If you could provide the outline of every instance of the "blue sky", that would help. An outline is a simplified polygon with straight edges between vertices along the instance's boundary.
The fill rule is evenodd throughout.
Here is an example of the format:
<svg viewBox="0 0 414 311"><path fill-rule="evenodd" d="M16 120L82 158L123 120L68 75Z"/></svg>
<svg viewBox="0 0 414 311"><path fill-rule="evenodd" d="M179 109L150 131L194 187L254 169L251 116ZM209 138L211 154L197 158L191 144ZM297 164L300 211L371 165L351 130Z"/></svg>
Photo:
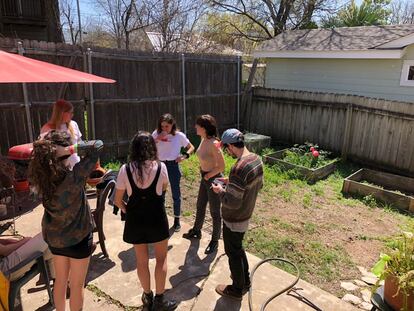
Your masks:
<svg viewBox="0 0 414 311"><path fill-rule="evenodd" d="M82 17L84 18L88 16L99 16L99 14L97 13L95 8L93 4L95 2L92 0L78 0L80 1L81 13ZM358 4L358 5L364 0L355 0L356 4ZM350 1L348 0L344 0L340 2L346 3Z"/></svg>

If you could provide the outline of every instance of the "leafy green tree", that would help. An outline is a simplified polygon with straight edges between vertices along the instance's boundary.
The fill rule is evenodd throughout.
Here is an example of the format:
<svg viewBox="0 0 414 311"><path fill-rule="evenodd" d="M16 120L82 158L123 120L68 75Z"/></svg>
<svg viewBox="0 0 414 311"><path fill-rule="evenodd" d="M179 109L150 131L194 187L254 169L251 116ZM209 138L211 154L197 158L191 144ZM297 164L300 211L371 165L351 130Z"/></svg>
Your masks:
<svg viewBox="0 0 414 311"><path fill-rule="evenodd" d="M326 18L322 23L322 28L346 27L365 26L376 25L380 25L387 24L387 21L391 13L391 11L389 7L391 0L364 0L359 7L355 2L356 1L352 0L350 4L344 8L339 11L337 15Z"/></svg>

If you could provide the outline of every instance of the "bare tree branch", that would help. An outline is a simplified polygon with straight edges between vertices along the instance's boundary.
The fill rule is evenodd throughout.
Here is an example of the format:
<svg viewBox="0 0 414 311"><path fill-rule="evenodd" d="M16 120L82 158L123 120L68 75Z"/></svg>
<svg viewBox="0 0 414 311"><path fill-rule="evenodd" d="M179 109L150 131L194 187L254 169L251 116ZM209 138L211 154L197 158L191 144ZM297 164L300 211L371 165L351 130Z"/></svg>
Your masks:
<svg viewBox="0 0 414 311"><path fill-rule="evenodd" d="M260 36L262 40L272 38L287 29L292 29L311 26L314 16L320 13L325 12L337 6L336 0L238 0L208 0L211 6L219 12L223 12L240 15L248 21L254 23L257 27L261 34L247 32L239 27L234 27L236 32L243 32L244 37L256 41Z"/></svg>

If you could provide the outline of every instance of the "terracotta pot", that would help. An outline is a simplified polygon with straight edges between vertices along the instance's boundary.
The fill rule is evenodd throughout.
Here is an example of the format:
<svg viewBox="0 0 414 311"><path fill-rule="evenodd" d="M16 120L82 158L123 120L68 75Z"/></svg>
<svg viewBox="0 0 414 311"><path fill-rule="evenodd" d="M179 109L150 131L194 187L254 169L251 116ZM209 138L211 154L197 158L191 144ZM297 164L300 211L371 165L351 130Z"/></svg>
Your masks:
<svg viewBox="0 0 414 311"><path fill-rule="evenodd" d="M102 176L106 173L106 170L100 166L100 164L99 159L95 166L95 168L91 173L88 179L87 180L88 185L92 186L90 187L94 187L102 180Z"/></svg>
<svg viewBox="0 0 414 311"><path fill-rule="evenodd" d="M398 278L392 275L390 275L385 279L384 286L384 298L388 305L392 307L393 309L397 311L402 310L402 309L404 305L404 295L403 291L399 290L401 291L395 296L398 290ZM408 297L408 306L407 310L414 310L414 291L412 291Z"/></svg>
<svg viewBox="0 0 414 311"><path fill-rule="evenodd" d="M16 192L27 191L29 191L29 181L27 180L15 180L13 184Z"/></svg>

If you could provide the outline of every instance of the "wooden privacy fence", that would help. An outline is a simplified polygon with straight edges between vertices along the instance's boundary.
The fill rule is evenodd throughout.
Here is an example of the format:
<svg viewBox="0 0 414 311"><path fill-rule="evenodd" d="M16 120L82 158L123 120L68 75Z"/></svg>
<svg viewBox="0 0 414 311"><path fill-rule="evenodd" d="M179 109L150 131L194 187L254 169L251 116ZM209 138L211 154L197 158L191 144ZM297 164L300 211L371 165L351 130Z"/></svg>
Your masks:
<svg viewBox="0 0 414 311"><path fill-rule="evenodd" d="M105 143L107 157L122 157L126 155L129 140L139 130L153 131L156 126L159 116L164 113L169 112L175 116L179 127L190 135L194 134L194 121L198 114L210 114L216 117L220 129L237 126L239 122L241 61L239 57L214 55L139 52L92 47L88 49L77 46L24 40L23 45L25 56L84 71L116 80L116 84L82 84L78 83L58 84L47 83L37 84L27 84L28 99L25 104L22 84L0 84L0 153L5 155L11 146L29 142L31 133L36 139L42 125L48 120L51 112L51 104L58 98L66 98L75 105L74 119L79 125L84 137L102 139ZM16 53L18 42L13 39L0 39L0 49Z"/></svg>
<svg viewBox="0 0 414 311"><path fill-rule="evenodd" d="M252 97L243 107L243 117L242 121L246 130L271 136L274 141L280 141L292 143L302 143L306 141L317 143L324 149L340 153L342 157L394 171L407 175L414 176L414 103L408 103L369 98L359 96L299 91L280 90L261 88L253 88Z"/></svg>

